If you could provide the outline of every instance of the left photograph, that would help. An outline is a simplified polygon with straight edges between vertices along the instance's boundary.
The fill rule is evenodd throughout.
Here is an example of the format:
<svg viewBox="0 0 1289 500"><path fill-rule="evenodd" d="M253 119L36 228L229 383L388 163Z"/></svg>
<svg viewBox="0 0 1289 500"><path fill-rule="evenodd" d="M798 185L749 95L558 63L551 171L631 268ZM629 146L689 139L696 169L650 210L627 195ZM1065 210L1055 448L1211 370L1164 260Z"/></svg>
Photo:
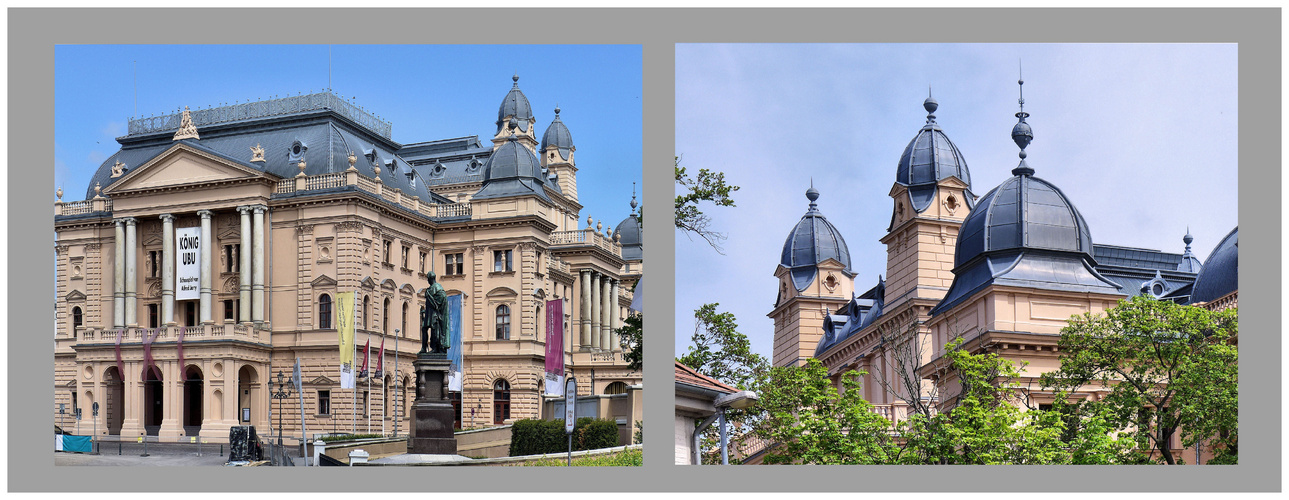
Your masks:
<svg viewBox="0 0 1289 500"><path fill-rule="evenodd" d="M642 278L642 51L640 45L399 45L63 45L55 47L54 328L52 412L56 465L270 466L399 465L629 466L642 464L643 398L641 297L635 291Z"/></svg>

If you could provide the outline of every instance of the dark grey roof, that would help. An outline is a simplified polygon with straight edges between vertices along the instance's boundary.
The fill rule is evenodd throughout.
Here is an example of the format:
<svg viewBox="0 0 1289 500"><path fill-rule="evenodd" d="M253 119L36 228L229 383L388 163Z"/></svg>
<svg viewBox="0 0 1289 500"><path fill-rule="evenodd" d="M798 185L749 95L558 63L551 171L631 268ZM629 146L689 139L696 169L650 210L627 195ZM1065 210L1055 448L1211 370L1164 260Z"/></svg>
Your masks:
<svg viewBox="0 0 1289 500"><path fill-rule="evenodd" d="M1205 262L1196 279L1191 297L1191 302L1208 302L1222 297L1238 289L1238 225L1216 246Z"/></svg>
<svg viewBox="0 0 1289 500"><path fill-rule="evenodd" d="M869 326L882 315L884 304L885 282L880 276L877 285L858 297L853 297L851 301L840 309L836 314L829 314L825 316L824 335L816 347L814 357L819 358L825 352L851 336Z"/></svg>
<svg viewBox="0 0 1289 500"><path fill-rule="evenodd" d="M624 260L643 260L642 237L643 228L633 210L632 214L619 223L614 230L615 234L619 235L622 248L622 256Z"/></svg>
<svg viewBox="0 0 1289 500"><path fill-rule="evenodd" d="M526 195L534 195L550 203L551 201L545 191L547 180L535 155L525 147L519 144L516 137L512 135L506 142L491 155L484 166L483 185L472 199L484 199Z"/></svg>
<svg viewBox="0 0 1289 500"><path fill-rule="evenodd" d="M1033 170L1017 168L1011 177L985 195L963 222L955 253L954 281L943 300L931 311L932 316L946 311L991 284L1053 290L1121 294L1119 285L1098 273L1093 255L1094 248L1087 224L1074 206L1057 187L1031 175Z"/></svg>
<svg viewBox="0 0 1289 500"><path fill-rule="evenodd" d="M781 264L791 270L793 282L798 291L804 290L815 277L817 264L831 258L839 261L848 273L851 268L851 261L846 243L839 232L819 211L815 202L819 196L819 192L812 187L805 193L810 201L808 210L789 235L784 244L781 256Z"/></svg>
<svg viewBox="0 0 1289 500"><path fill-rule="evenodd" d="M955 269L983 254L1013 249L1044 249L1078 253L1092 259L1093 246L1088 227L1081 215L1058 188L1043 180L1029 175L1017 175L1006 180L980 200L976 209L971 212L963 222L955 256Z"/></svg>
<svg viewBox="0 0 1289 500"><path fill-rule="evenodd" d="M969 171L965 159L956 146L948 138L936 122L934 114L929 114L927 123L906 147L900 159L896 176L896 183L910 187L909 192L913 208L918 212L924 211L935 197L936 183L950 177L956 177L967 185L967 199L968 209L973 208L974 198L970 190L971 183ZM939 104L929 98L924 104L929 113L933 112Z"/></svg>
<svg viewBox="0 0 1289 500"><path fill-rule="evenodd" d="M529 101L519 88L517 82L519 78L516 74L513 78L514 84L503 100L498 113L496 133L500 133L505 128L510 117L517 119L520 130L527 130L529 124L533 122L534 118Z"/></svg>
<svg viewBox="0 0 1289 500"><path fill-rule="evenodd" d="M571 134L559 117L560 107L555 108L555 117L544 133L540 144L539 151L545 152L550 148L557 148L562 158L569 158L570 152L574 145Z"/></svg>
<svg viewBox="0 0 1289 500"><path fill-rule="evenodd" d="M1099 266L1116 266L1157 270L1176 270L1183 256L1179 254L1169 253L1156 250L1101 244L1093 244L1093 255Z"/></svg>
<svg viewBox="0 0 1289 500"><path fill-rule="evenodd" d="M1202 265L1198 258L1194 256L1190 246L1194 239L1190 233L1188 228L1187 233L1184 237L1185 249L1181 260L1178 264L1176 270L1197 273L1202 269Z"/></svg>

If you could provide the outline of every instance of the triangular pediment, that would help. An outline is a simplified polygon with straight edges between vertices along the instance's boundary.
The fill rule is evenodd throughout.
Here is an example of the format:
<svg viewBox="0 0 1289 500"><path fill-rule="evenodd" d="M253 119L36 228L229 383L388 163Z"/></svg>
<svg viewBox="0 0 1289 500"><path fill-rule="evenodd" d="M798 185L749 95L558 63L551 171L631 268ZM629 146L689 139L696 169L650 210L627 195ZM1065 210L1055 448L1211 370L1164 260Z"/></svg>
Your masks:
<svg viewBox="0 0 1289 500"><path fill-rule="evenodd" d="M336 280L325 275L321 275L310 283L312 287L333 287L337 284Z"/></svg>
<svg viewBox="0 0 1289 500"><path fill-rule="evenodd" d="M133 168L119 180L104 190L105 194L134 190L247 178L252 178L270 175L234 162L206 151L200 150L184 143L178 143L169 149L140 166Z"/></svg>
<svg viewBox="0 0 1289 500"><path fill-rule="evenodd" d="M334 385L335 383L334 381L325 376L320 376L308 382L309 384L314 385Z"/></svg>
<svg viewBox="0 0 1289 500"><path fill-rule="evenodd" d="M71 302L74 301L82 301L86 300L86 295L78 290L73 290L65 296L65 301Z"/></svg>
<svg viewBox="0 0 1289 500"><path fill-rule="evenodd" d="M373 289L376 285L375 281L370 277L366 277L360 283L361 287L369 289Z"/></svg>
<svg viewBox="0 0 1289 500"><path fill-rule="evenodd" d="M969 188L968 184L963 181L956 176L951 176L944 179L940 180L938 184L942 186L951 187L961 189Z"/></svg>

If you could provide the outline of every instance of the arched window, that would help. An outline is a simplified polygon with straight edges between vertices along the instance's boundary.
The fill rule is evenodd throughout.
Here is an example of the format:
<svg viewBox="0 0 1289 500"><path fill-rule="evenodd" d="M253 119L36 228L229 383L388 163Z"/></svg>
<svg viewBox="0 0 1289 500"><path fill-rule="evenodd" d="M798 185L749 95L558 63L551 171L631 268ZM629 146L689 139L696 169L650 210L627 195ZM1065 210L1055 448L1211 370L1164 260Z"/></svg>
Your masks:
<svg viewBox="0 0 1289 500"><path fill-rule="evenodd" d="M509 340L510 332L510 311L508 306L504 305L500 305L496 310L496 340Z"/></svg>
<svg viewBox="0 0 1289 500"><path fill-rule="evenodd" d="M362 329L368 329L368 318L370 314L370 296L365 295L363 300L362 317L362 323L361 325Z"/></svg>
<svg viewBox="0 0 1289 500"><path fill-rule="evenodd" d="M620 381L609 384L604 390L603 394L607 395L624 394L627 392L628 386L623 382Z"/></svg>
<svg viewBox="0 0 1289 500"><path fill-rule="evenodd" d="M332 298L327 294L321 294L319 298L318 307L319 320L318 323L320 329L332 329Z"/></svg>
<svg viewBox="0 0 1289 500"><path fill-rule="evenodd" d="M498 379L494 385L494 424L503 424L505 420L510 419L510 385L505 379Z"/></svg>
<svg viewBox="0 0 1289 500"><path fill-rule="evenodd" d="M402 308L402 329L401 331L403 336L408 335L408 327L407 322L408 316L409 304L405 301Z"/></svg>
<svg viewBox="0 0 1289 500"><path fill-rule="evenodd" d="M389 332L389 319L390 299L386 298L383 303L382 316L382 331L387 335Z"/></svg>
<svg viewBox="0 0 1289 500"><path fill-rule="evenodd" d="M72 331L74 337L76 334L76 329L83 325L83 316L82 309L78 306L72 308L73 332Z"/></svg>

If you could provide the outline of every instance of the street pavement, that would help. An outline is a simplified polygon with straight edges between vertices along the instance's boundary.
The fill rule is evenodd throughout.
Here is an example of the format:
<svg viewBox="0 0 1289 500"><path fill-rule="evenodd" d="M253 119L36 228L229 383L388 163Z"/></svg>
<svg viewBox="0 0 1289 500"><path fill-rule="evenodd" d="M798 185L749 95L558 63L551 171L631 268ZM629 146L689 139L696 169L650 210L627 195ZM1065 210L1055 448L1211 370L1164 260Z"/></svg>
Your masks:
<svg viewBox="0 0 1289 500"><path fill-rule="evenodd" d="M228 459L228 448L226 444L222 446L222 454L220 444L206 444L200 445L187 443L147 443L147 457L141 456L144 451L144 445L138 442L97 442L94 449L101 454L75 453L53 451L56 466L224 466ZM303 466L304 459L298 457L298 447L288 451L296 466Z"/></svg>

